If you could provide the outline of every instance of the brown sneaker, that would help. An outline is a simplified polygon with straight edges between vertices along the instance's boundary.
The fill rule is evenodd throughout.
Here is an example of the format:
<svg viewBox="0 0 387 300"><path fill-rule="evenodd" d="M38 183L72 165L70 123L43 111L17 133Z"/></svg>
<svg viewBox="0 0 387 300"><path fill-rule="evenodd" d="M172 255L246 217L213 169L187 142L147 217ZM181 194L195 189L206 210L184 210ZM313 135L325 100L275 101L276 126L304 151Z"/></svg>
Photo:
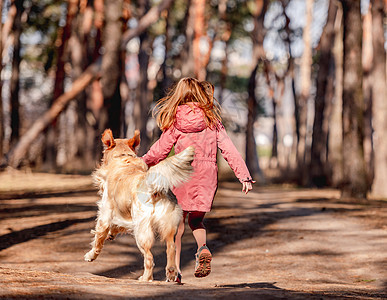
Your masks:
<svg viewBox="0 0 387 300"><path fill-rule="evenodd" d="M210 251L206 245L205 244L200 248L199 248L198 252L195 254L196 260L195 272L194 273L195 277L205 277L209 275L211 271L211 264L212 256Z"/></svg>

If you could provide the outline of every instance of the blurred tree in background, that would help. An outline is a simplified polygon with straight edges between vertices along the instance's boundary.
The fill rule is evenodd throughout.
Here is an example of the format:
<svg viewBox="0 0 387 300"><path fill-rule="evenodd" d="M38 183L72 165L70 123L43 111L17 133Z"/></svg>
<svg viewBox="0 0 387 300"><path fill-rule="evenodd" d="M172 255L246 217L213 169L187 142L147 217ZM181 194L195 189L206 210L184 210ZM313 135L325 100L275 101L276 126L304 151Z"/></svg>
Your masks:
<svg viewBox="0 0 387 300"><path fill-rule="evenodd" d="M98 162L101 154L100 133L109 126L117 137L127 137L140 128L142 141L139 154L145 153L160 134L150 111L170 86L185 75L215 83L215 95L222 105L224 122L254 177L260 180L290 181L305 186L329 186L342 188L343 196L364 197L372 190L372 196L387 198L387 190L383 182L387 174L386 71L386 32L383 26L386 21L386 2L382 0L304 0L91 0L2 0L0 4L2 15L0 46L1 53L0 152L3 167L30 168L37 171L89 173Z"/></svg>
<svg viewBox="0 0 387 300"><path fill-rule="evenodd" d="M362 24L360 8L360 0L354 1L342 0L343 9L344 31L344 50L343 55L344 59L343 70L343 114L343 160L344 164L343 173L343 191L345 195L352 196L365 197L367 192L367 182L366 177L363 144L364 130L364 105L362 85L363 81L362 58Z"/></svg>

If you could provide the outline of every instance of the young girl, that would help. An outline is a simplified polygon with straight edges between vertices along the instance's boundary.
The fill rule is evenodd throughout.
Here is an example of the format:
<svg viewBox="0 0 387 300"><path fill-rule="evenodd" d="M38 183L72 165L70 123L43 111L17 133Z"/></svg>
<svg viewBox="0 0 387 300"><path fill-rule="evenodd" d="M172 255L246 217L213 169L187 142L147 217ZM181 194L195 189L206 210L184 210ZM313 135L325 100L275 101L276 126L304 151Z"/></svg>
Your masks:
<svg viewBox="0 0 387 300"><path fill-rule="evenodd" d="M183 211L183 216L175 238L176 252L176 263L178 270L177 282L181 282L180 258L181 250L181 239L183 235L185 219L188 214L188 222L192 231L198 247L196 255L196 265L194 275L198 277L206 277L211 271L210 263L212 258L211 252L206 245L206 232L203 221L206 212L210 212L217 186L217 171L216 156L218 147L237 177L242 184L242 191L247 194L252 188L253 181L244 161L228 136L222 124L219 109L214 103L213 95L214 89L213 85L207 82L200 82L193 78L182 78L168 94L157 103L155 110L157 117L157 124L163 132L160 138L142 158L150 167L167 157L173 146L176 154L191 145L195 147L195 158L192 164L194 171L190 181L173 190L179 204Z"/></svg>

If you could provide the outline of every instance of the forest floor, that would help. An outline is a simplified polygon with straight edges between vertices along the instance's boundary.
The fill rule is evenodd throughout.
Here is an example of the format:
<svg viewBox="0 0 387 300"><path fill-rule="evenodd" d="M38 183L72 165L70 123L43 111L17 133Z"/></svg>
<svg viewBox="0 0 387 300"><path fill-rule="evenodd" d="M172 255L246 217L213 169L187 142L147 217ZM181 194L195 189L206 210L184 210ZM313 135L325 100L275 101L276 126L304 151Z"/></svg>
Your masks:
<svg viewBox="0 0 387 300"><path fill-rule="evenodd" d="M89 176L13 173L0 173L0 298L17 299L138 299L146 298L165 299L174 297L181 299L203 299L207 298L248 299L387 299L387 201L370 201L340 200L338 190L324 189L301 189L291 186L279 185L256 187L247 196L240 192L240 183L225 182L220 183L212 212L208 213L205 224L208 230L208 244L213 254L212 272L208 277L199 279L193 276L195 245L188 225L183 240L182 261L183 285L164 282L164 269L166 262L165 247L158 241L153 250L155 259L154 282L142 283L136 280L142 273L143 261L132 237L128 235L118 236L115 241L107 241L101 255L92 263L85 262L82 257L88 250L97 210L96 203L98 198Z"/></svg>

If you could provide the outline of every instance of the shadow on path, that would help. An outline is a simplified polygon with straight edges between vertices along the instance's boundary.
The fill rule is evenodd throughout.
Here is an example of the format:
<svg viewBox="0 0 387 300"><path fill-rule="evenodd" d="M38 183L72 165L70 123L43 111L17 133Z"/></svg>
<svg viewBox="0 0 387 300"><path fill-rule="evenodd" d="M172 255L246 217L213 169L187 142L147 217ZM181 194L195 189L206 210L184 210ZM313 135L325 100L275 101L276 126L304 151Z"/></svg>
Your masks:
<svg viewBox="0 0 387 300"><path fill-rule="evenodd" d="M40 216L44 216L60 212L65 213L72 213L93 211L97 211L96 205L74 204L59 204L55 203L51 204L32 204L26 205L24 204L19 207L12 207L0 208L0 218L3 220L10 219L31 217Z"/></svg>
<svg viewBox="0 0 387 300"><path fill-rule="evenodd" d="M23 199L30 198L43 198L62 197L69 196L73 197L79 195L85 196L86 194L95 195L97 194L97 190L94 188L87 188L81 189L77 188L78 189L76 189L72 191L65 190L67 191L46 191L38 192L34 191L30 192L29 191L15 192L1 192L0 195L0 201L3 200Z"/></svg>
<svg viewBox="0 0 387 300"><path fill-rule="evenodd" d="M282 289L275 286L275 282L259 282L255 283L248 283L233 285L217 286L213 288L196 289L188 288L171 284L160 286L155 286L151 284L136 286L134 294L130 286L124 294L125 287L120 286L120 290L104 290L98 293L99 287L93 288L93 292L89 292L83 288L78 290L73 287L66 288L64 284L61 292L35 293L32 295L22 295L18 296L12 295L2 295L0 298L25 299L123 299L219 299L262 299L264 300L271 299L275 300L280 299L310 299L314 300L333 299L384 299L385 295L377 293L368 293L364 291L345 291L307 292L298 292Z"/></svg>
<svg viewBox="0 0 387 300"><path fill-rule="evenodd" d="M38 238L52 232L58 231L66 228L72 225L80 223L84 223L93 221L96 217L88 217L90 218L78 219L74 219L56 222L51 223L21 230L20 231L16 231L0 236L0 251L8 248L16 244L27 242L27 241Z"/></svg>

